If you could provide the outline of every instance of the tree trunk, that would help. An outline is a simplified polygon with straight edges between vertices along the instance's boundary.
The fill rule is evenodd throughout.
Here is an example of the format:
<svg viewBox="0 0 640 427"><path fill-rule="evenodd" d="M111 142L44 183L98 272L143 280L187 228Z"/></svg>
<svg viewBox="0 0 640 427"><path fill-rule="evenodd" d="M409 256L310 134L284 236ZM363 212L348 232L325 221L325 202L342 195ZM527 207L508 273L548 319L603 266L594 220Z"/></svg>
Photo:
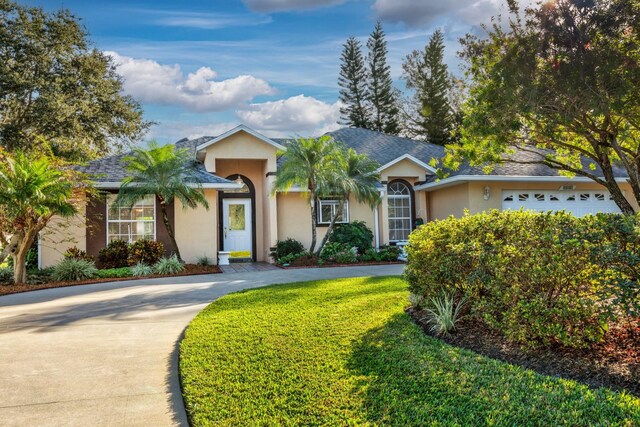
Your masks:
<svg viewBox="0 0 640 427"><path fill-rule="evenodd" d="M180 262L184 263L182 258L176 241L174 232L173 228L170 223L167 212L166 208L166 204L164 200L161 200L160 203L163 222L165 226L173 247L174 252Z"/></svg>
<svg viewBox="0 0 640 427"><path fill-rule="evenodd" d="M39 230L29 230L23 235L13 253L12 254L14 273L14 284L24 284L27 278L26 265L26 258L29 250L33 244L34 239Z"/></svg>
<svg viewBox="0 0 640 427"><path fill-rule="evenodd" d="M312 231L312 238L310 247L309 252L314 253L317 237L316 223L317 219L316 212L316 201L315 192L311 189L309 194L310 200L311 221Z"/></svg>
<svg viewBox="0 0 640 427"><path fill-rule="evenodd" d="M321 242L317 251L316 256L320 256L323 248L328 240L337 220L337 217L341 216L344 210L345 199L343 198L337 209L335 214L332 218L326 233Z"/></svg>
<svg viewBox="0 0 640 427"><path fill-rule="evenodd" d="M607 188L610 192L611 196L624 215L635 215L635 210L626 198L615 179L615 176L611 165L611 161L607 153L601 150L595 152L597 152L601 169L602 169L604 180L605 178Z"/></svg>

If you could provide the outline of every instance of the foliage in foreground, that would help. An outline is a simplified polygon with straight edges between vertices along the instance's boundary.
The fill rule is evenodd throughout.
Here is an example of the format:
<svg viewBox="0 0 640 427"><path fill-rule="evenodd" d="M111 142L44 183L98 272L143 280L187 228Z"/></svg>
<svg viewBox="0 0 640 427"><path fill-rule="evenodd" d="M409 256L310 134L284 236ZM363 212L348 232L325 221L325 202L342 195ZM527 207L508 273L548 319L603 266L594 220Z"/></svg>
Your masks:
<svg viewBox="0 0 640 427"><path fill-rule="evenodd" d="M100 269L96 271L96 277L101 278L124 278L132 276L132 269L128 267L120 267L122 268Z"/></svg>
<svg viewBox="0 0 640 427"><path fill-rule="evenodd" d="M423 333L403 311L407 299L406 283L397 278L358 278L279 285L232 294L216 301L199 314L188 328L180 347L180 368L186 406L193 425L384 425L407 426L443 425L547 426L552 425L595 425L630 426L640 417L640 399L605 389L594 390L575 382L542 375L450 346Z"/></svg>
<svg viewBox="0 0 640 427"><path fill-rule="evenodd" d="M98 271L93 262L81 259L71 258L64 258L61 262L56 265L53 270L52 277L55 281L65 282L68 281L77 281L90 279L95 277Z"/></svg>
<svg viewBox="0 0 640 427"><path fill-rule="evenodd" d="M638 316L640 312L640 288L636 279L640 270L640 217L602 214L578 218L563 212L539 214L530 212L493 211L488 213L428 223L411 234L405 273L412 294L423 301L427 301L445 292L459 298L466 297L472 315L505 334L508 339L530 346L561 344L581 348L601 340L609 322Z"/></svg>

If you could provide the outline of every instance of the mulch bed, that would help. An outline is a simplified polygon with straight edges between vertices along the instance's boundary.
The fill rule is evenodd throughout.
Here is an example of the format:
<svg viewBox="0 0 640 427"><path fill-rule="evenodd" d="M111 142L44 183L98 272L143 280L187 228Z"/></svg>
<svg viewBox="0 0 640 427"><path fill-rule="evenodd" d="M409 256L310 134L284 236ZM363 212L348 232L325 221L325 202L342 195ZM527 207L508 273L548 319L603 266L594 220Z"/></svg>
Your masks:
<svg viewBox="0 0 640 427"><path fill-rule="evenodd" d="M307 265L285 266L273 264L283 269L293 269L316 268L343 267L366 266L386 265L401 264L407 263L403 261L392 261L390 262L366 262L346 264L332 264L326 263L322 265L314 264Z"/></svg>
<svg viewBox="0 0 640 427"><path fill-rule="evenodd" d="M614 326L608 332L604 341L586 349L574 349L563 347L558 347L535 350L526 350L508 341L500 334L477 321L468 318L460 320L455 333L442 337L435 337L452 345L472 350L479 354L527 368L543 374L576 380L595 388L606 387L617 390L623 390L640 397L640 319L636 320L630 328L636 333L631 333L627 326ZM412 308L407 308L407 312L426 334L433 336L426 321L419 320L425 316Z"/></svg>
<svg viewBox="0 0 640 427"><path fill-rule="evenodd" d="M33 291L45 289L62 287L111 282L139 280L143 279L185 276L223 273L218 266L203 266L192 264L186 264L184 270L179 273L171 275L153 275L137 277L107 278L98 278L84 281L62 282L50 282L39 284L28 284L22 285L4 284L0 284L0 296L5 295Z"/></svg>

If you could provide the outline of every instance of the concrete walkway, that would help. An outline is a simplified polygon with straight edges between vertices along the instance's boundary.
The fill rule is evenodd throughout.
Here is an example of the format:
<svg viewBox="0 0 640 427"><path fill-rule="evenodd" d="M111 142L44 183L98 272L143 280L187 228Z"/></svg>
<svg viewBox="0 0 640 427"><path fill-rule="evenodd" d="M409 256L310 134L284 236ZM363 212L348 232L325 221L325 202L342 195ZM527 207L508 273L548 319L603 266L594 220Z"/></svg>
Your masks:
<svg viewBox="0 0 640 427"><path fill-rule="evenodd" d="M99 426L143 425L148 426L187 425L180 392L177 363L177 347L183 331L193 317L213 300L230 292L278 283L334 278L401 274L404 265L281 270L106 283L37 291L0 297L0 426L60 426L64 425Z"/></svg>

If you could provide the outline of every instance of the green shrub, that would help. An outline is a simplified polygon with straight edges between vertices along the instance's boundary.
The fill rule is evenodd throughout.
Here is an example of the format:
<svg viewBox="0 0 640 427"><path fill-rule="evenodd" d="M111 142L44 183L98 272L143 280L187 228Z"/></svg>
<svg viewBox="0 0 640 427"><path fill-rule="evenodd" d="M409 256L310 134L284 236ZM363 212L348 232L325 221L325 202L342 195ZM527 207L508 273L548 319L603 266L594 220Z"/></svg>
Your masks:
<svg viewBox="0 0 640 427"><path fill-rule="evenodd" d="M205 254L197 259L197 265L202 266L209 266L213 265L213 260L207 256Z"/></svg>
<svg viewBox="0 0 640 427"><path fill-rule="evenodd" d="M0 267L0 283L4 284L8 284L13 282L13 268L11 267Z"/></svg>
<svg viewBox="0 0 640 427"><path fill-rule="evenodd" d="M282 241L278 240L275 246L270 253L270 256L277 262L282 264L281 259L293 254L298 254L306 251L302 243L292 238L287 239Z"/></svg>
<svg viewBox="0 0 640 427"><path fill-rule="evenodd" d="M154 266L154 271L158 274L165 275L169 275L178 273L184 270L184 264L178 259L176 255L172 255L171 257L164 257L159 259Z"/></svg>
<svg viewBox="0 0 640 427"><path fill-rule="evenodd" d="M107 247L100 250L98 256L98 264L102 269L119 268L128 266L129 250L129 245L127 242L120 240L115 240L110 242Z"/></svg>
<svg viewBox="0 0 640 427"><path fill-rule="evenodd" d="M398 257L400 256L401 252L401 248L397 246L386 246L379 249L377 260L381 261L388 262L398 261Z"/></svg>
<svg viewBox="0 0 640 427"><path fill-rule="evenodd" d="M372 248L373 234L372 230L362 221L353 221L353 222L342 224L336 224L327 242L346 244L349 248L354 247L358 248L358 253L364 253Z"/></svg>
<svg viewBox="0 0 640 427"><path fill-rule="evenodd" d="M81 250L75 246L74 246L70 248L64 253L64 257L67 258L81 259L93 262L94 261L94 257L89 255L87 255L86 251L82 250Z"/></svg>
<svg viewBox="0 0 640 427"><path fill-rule="evenodd" d="M141 263L138 263L131 267L131 275L136 277L152 275L154 273L154 269L152 266Z"/></svg>
<svg viewBox="0 0 640 427"><path fill-rule="evenodd" d="M451 218L426 224L411 234L408 249L408 263L405 272L412 293L429 301L442 293L468 296L472 315L498 330L511 340L530 346L560 344L576 347L582 347L601 339L611 318L607 311L607 288L604 279L611 276L612 269L603 269L594 254L601 250L599 239L603 237L594 218L580 219L563 212L538 214L531 212L493 211L459 219ZM616 217L609 215L600 220L605 222Z"/></svg>
<svg viewBox="0 0 640 427"><path fill-rule="evenodd" d="M348 264L357 262L357 258L356 249L351 247L348 243L327 242L323 248L320 257L324 261L337 263L340 264Z"/></svg>
<svg viewBox="0 0 640 427"><path fill-rule="evenodd" d="M290 254L282 258L278 262L279 264L285 266L293 266L297 267L302 266L317 266L323 264L323 260L308 252L299 252L301 253Z"/></svg>
<svg viewBox="0 0 640 427"><path fill-rule="evenodd" d="M131 266L140 263L151 265L155 264L164 254L164 245L160 242L149 240L137 240L129 246L128 263Z"/></svg>
<svg viewBox="0 0 640 427"><path fill-rule="evenodd" d="M425 310L427 322L431 325L430 331L438 335L445 335L449 334L455 330L456 323L461 319L461 311L467 301L463 298L456 304L454 294L443 293L443 294L430 300L430 306Z"/></svg>
<svg viewBox="0 0 640 427"><path fill-rule="evenodd" d="M101 278L121 278L133 276L131 270L129 267L120 267L122 268L100 269L96 272L96 277Z"/></svg>
<svg viewBox="0 0 640 427"><path fill-rule="evenodd" d="M93 262L85 260L72 258L65 258L55 266L53 270L52 277L55 281L77 281L90 279L95 277L97 273L97 270Z"/></svg>

